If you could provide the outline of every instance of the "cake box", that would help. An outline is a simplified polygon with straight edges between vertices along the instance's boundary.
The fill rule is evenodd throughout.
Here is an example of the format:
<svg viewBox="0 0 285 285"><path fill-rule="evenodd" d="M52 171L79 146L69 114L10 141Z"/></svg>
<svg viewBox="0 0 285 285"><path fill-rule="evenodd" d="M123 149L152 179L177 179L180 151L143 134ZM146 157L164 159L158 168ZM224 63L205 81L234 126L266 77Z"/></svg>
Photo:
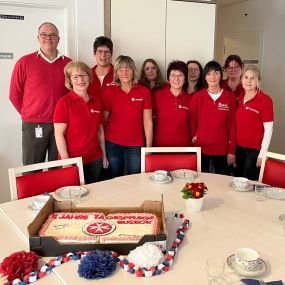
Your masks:
<svg viewBox="0 0 285 285"><path fill-rule="evenodd" d="M57 201L51 197L45 205L39 212L31 224L28 225L29 240L30 250L41 256L56 256L76 251L89 251L97 249L114 251L123 255L127 255L130 251L143 244L149 242L156 244L160 247L162 251L166 251L166 239L167 235L164 217L164 210L163 201L154 201L146 200L138 207L76 207L71 201ZM56 241L52 236L46 236L42 237L37 234L42 227L42 226L46 221L50 214L59 212L80 213L100 212L106 215L114 213L151 213L156 215L159 221L160 233L155 235L144 235L138 243L110 243L106 244L90 243L64 243Z"/></svg>

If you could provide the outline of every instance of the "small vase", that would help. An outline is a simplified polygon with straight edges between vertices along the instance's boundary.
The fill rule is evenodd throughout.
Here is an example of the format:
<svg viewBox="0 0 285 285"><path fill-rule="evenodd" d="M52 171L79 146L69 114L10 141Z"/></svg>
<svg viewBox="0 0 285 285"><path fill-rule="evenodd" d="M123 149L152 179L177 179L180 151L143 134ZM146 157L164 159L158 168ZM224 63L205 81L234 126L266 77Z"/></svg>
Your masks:
<svg viewBox="0 0 285 285"><path fill-rule="evenodd" d="M202 208L203 207L203 203L204 197L198 199L194 199L193 198L185 199L185 201L186 207L188 212L193 213L199 212Z"/></svg>

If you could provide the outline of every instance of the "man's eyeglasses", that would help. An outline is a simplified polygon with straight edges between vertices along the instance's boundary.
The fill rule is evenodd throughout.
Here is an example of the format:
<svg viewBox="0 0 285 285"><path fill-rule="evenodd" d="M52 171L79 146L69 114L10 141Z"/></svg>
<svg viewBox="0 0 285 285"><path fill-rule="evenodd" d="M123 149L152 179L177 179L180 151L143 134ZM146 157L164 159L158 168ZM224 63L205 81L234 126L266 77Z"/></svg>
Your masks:
<svg viewBox="0 0 285 285"><path fill-rule="evenodd" d="M85 73L82 74L74 75L70 77L74 82L75 80L75 82L79 80L80 77L83 81L86 77L87 76L89 76Z"/></svg>
<svg viewBox="0 0 285 285"><path fill-rule="evenodd" d="M155 66L150 66L152 67L147 67L143 69L146 71L146 72L158 70L157 69Z"/></svg>
<svg viewBox="0 0 285 285"><path fill-rule="evenodd" d="M239 66L236 66L232 67L228 67L226 68L230 71L235 71L240 70L241 67Z"/></svg>
<svg viewBox="0 0 285 285"><path fill-rule="evenodd" d="M56 39L58 36L58 35L54 33L48 34L44 33L40 33L39 36L43 39L49 39L47 38L54 40L52 39Z"/></svg>
<svg viewBox="0 0 285 285"><path fill-rule="evenodd" d="M102 54L109 55L111 54L110 50L105 50L97 49L96 52L97 54L102 55Z"/></svg>

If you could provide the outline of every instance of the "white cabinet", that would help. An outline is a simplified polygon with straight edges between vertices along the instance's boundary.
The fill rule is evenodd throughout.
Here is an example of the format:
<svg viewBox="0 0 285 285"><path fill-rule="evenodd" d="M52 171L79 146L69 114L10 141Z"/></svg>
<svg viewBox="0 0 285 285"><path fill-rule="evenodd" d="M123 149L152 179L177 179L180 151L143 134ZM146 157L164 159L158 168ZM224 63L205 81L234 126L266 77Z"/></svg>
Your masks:
<svg viewBox="0 0 285 285"><path fill-rule="evenodd" d="M136 62L139 69L142 63L145 59L150 57L156 59L164 72L170 60L179 59L185 61L192 59L197 59L203 64L213 59L214 53L215 19L215 4L198 3L185 1L161 0L111 0L111 37L114 43L114 60L119 54L130 55Z"/></svg>

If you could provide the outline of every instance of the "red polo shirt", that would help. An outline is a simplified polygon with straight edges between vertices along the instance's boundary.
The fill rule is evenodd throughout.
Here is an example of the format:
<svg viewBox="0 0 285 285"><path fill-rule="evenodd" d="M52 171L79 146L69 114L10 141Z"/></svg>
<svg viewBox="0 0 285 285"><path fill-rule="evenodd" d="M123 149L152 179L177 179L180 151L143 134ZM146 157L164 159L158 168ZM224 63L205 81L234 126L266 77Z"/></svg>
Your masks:
<svg viewBox="0 0 285 285"><path fill-rule="evenodd" d="M194 95L191 101L190 112L190 119L191 133L192 137L197 136L197 140L194 146L201 146L202 153L208 155L218 155L235 154L236 144L235 114L236 112L236 99L232 92L224 90L219 98L215 101L209 96L207 89L203 89L195 94Z"/></svg>
<svg viewBox="0 0 285 285"><path fill-rule="evenodd" d="M54 116L54 123L63 123L67 124L65 135L68 153L70 157L82 157L84 163L92 162L98 159L102 156L102 152L98 138L98 127L103 121L103 114L100 101L91 97L88 103L87 103L72 90L68 94L59 100L56 106Z"/></svg>
<svg viewBox="0 0 285 285"><path fill-rule="evenodd" d="M259 91L254 98L244 103L244 96L241 96L238 101L239 105L236 113L237 135L237 144L240 146L257 149L260 150L264 134L264 129L263 122L270 122L274 120L273 103L271 98L267 95L261 91Z"/></svg>
<svg viewBox="0 0 285 285"><path fill-rule="evenodd" d="M245 93L244 89L241 83L239 83L235 90L236 91L232 91L232 90L228 85L228 79L226 79L222 81L222 84L223 88L233 93L235 93L233 94L237 97L235 98L238 98Z"/></svg>
<svg viewBox="0 0 285 285"><path fill-rule="evenodd" d="M154 93L153 102L155 121L156 122L154 132L154 146L191 146L190 125L190 104L191 96L186 92L181 93L179 96L175 97L171 92L168 85L168 88L164 88Z"/></svg>
<svg viewBox="0 0 285 285"><path fill-rule="evenodd" d="M109 71L104 77L102 85L101 84L99 78L96 73L97 64L91 70L93 78L93 80L91 84L89 85L88 92L90 94L93 96L102 96L104 91L110 84L114 79L114 67L111 63Z"/></svg>
<svg viewBox="0 0 285 285"><path fill-rule="evenodd" d="M105 135L106 139L113 143L125 146L144 146L143 113L144 109L152 109L152 105L150 91L145 87L135 83L128 94L123 91L120 86L115 85L108 87L104 93L103 100L103 105L104 111L110 112L105 131Z"/></svg>

